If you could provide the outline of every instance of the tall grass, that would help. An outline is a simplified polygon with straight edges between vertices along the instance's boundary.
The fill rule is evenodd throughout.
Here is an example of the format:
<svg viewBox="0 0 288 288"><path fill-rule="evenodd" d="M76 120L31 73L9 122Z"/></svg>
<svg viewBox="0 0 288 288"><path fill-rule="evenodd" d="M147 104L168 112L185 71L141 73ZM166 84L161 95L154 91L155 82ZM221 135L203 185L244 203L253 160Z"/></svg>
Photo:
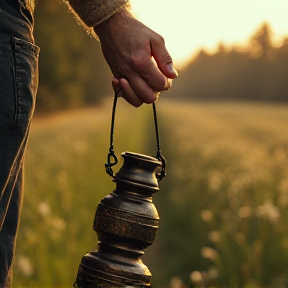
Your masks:
<svg viewBox="0 0 288 288"><path fill-rule="evenodd" d="M83 255L96 248L97 241L96 234L92 228L96 208L99 201L107 194L113 191L115 186L106 172L104 167L109 147L110 128L112 101L97 109L72 112L41 119L35 119L32 128L26 156L25 169L25 194L19 234L18 239L14 273L13 288L32 287L42 288L47 287L71 287L76 277L78 266ZM114 149L119 159L118 170L121 164L120 153L128 150L140 153L150 153L146 148L147 126L152 110L147 106L140 110L132 109L122 101L118 101L115 124Z"/></svg>
<svg viewBox="0 0 288 288"><path fill-rule="evenodd" d="M157 104L162 151L167 160L167 176L160 185L161 190L154 198L161 220L156 242L146 250L144 261L153 273L153 287L168 287L170 279L174 276L181 277L186 283L199 287L286 287L288 263L288 231L287 227L288 183L288 132L288 105L274 105L239 103L187 103L167 101L162 100ZM14 275L13 288L53 288L65 288L72 286L82 256L96 247L97 239L92 227L95 209L100 199L113 190L114 186L104 167L109 146L109 140L112 100L101 108L67 113L42 119L35 119L27 151L25 168L26 174L25 197L17 247ZM117 108L114 147L118 155L125 150L152 155L156 152L155 137L151 107L146 105L138 109L134 109L120 101Z"/></svg>
<svg viewBox="0 0 288 288"><path fill-rule="evenodd" d="M192 281L196 287L287 287L288 251L287 241L288 237L288 156L288 105L241 103L172 103L161 103L162 124L165 123L162 140L165 144L168 172L168 176L163 183L161 198L156 198L162 219L156 245L151 247L162 255L151 262L157 282L156 287L160 287L168 275L180 276L187 282ZM165 261L165 270L157 269L162 264L157 260Z"/></svg>

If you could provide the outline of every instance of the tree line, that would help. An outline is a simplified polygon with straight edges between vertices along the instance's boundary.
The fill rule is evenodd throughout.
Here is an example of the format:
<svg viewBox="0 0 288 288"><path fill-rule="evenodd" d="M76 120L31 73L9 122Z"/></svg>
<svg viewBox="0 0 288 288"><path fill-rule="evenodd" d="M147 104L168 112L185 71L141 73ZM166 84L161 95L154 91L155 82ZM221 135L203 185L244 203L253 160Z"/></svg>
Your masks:
<svg viewBox="0 0 288 288"><path fill-rule="evenodd" d="M98 104L105 95L112 92L110 81L112 75L108 66L102 54L100 42L96 40L86 32L69 11L64 3L58 0L42 0L37 2L35 13L35 42L40 48L40 57L39 62L40 78L37 99L36 113L45 113L63 109L80 107Z"/></svg>
<svg viewBox="0 0 288 288"><path fill-rule="evenodd" d="M56 0L40 0L35 10L35 42L41 48L39 65L40 71L40 79L38 92L36 113L45 113L65 109L96 105L107 95L113 93L110 82L112 74L102 54L100 42L89 35L75 19L63 2ZM272 101L288 101L288 37L283 39L282 45L275 47L272 42L272 30L266 22L251 37L247 47L237 47L229 48L220 43L217 53L210 55L203 48L194 59L180 72L180 76L173 82L173 88L164 94L183 98L209 100L226 99Z"/></svg>
<svg viewBox="0 0 288 288"><path fill-rule="evenodd" d="M180 76L173 84L173 89L167 93L177 95L177 98L183 98L209 100L226 100L224 99L237 100L270 101L288 101L288 37L283 39L281 45L276 47L272 41L272 30L268 24L264 23L251 37L247 46L242 48L238 47L228 48L220 44L216 53L211 55L207 53L202 49L194 59L181 71Z"/></svg>

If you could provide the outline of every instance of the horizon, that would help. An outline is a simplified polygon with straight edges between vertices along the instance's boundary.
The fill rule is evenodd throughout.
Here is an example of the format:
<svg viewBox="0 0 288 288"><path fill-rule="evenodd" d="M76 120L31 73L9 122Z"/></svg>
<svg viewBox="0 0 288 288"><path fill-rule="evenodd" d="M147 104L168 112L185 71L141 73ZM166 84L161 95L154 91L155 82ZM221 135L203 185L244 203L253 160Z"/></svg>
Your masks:
<svg viewBox="0 0 288 288"><path fill-rule="evenodd" d="M272 40L275 45L278 45L284 37L288 37L288 24L287 19L288 1L280 0L265 0L265 2L257 0L220 0L216 2L213 0L178 0L177 2L170 0L162 1L164 0L130 0L133 14L142 22L156 32L163 36L165 40L166 46L173 59L176 69L182 69L189 62L193 59L200 49L204 49L207 53L215 53L220 43L227 47L239 46L241 47L247 45L251 36L265 23L268 23L272 31Z"/></svg>

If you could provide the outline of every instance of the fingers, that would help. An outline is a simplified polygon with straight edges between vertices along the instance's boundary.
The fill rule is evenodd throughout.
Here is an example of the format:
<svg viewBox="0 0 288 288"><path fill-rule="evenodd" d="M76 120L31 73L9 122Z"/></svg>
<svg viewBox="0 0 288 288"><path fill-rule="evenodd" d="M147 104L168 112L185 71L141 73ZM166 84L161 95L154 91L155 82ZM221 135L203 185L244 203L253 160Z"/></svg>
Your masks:
<svg viewBox="0 0 288 288"><path fill-rule="evenodd" d="M156 34L156 37L152 38L151 41L151 49L152 55L154 58L157 64L159 69L167 78L174 79L178 76L178 73L174 67L172 58L166 48L165 45L164 39L160 35Z"/></svg>
<svg viewBox="0 0 288 288"><path fill-rule="evenodd" d="M164 86L161 91L161 92L164 91L169 90L171 88L172 84L172 79L170 79L166 78L166 82Z"/></svg>
<svg viewBox="0 0 288 288"><path fill-rule="evenodd" d="M165 86L166 88L168 83L167 79L163 73L158 69L157 65L153 59L150 55L145 54L140 56L139 55L139 59L133 61L133 68L136 73L135 73L128 78L130 83L133 87L137 87L139 84L139 88L135 90L141 89L141 86L147 86L153 91L162 91ZM146 84L147 85L143 85L143 79ZM135 76L139 76L137 77L135 79Z"/></svg>
<svg viewBox="0 0 288 288"><path fill-rule="evenodd" d="M137 95L132 88L127 80L123 78L122 79L118 79L114 77L112 81L112 85L114 90L118 97L122 97L123 98L129 103L135 107L139 107L140 106L144 103L143 102Z"/></svg>
<svg viewBox="0 0 288 288"><path fill-rule="evenodd" d="M138 107L144 103L151 103L155 101L157 92L168 90L172 84L172 79L177 78L177 71L173 68L172 59L166 48L162 37L132 17L127 17L121 14L127 12L120 10L123 12L116 13L101 25L99 25L97 32L101 42L102 51L109 66L113 74L118 79L113 79L112 84L116 93L121 96L134 106Z"/></svg>
<svg viewBox="0 0 288 288"><path fill-rule="evenodd" d="M172 85L172 79L169 79L163 75L154 63L147 68L143 68L147 64L147 59L143 59L143 63L137 67L134 65L135 70L139 73L131 73L125 77L117 76L112 80L112 84L115 92L133 106L138 107L145 103L149 104L155 102L158 96L159 92L165 91L169 89ZM151 59L148 60L151 64L152 63Z"/></svg>
<svg viewBox="0 0 288 288"><path fill-rule="evenodd" d="M143 103L143 102L138 96L132 88L128 81L125 79L123 78L119 80L121 89L123 93L122 92L122 97L129 103L135 107L138 107L142 105Z"/></svg>
<svg viewBox="0 0 288 288"><path fill-rule="evenodd" d="M138 94L138 89L139 79L134 79L135 74L143 79L149 86L153 91L164 91L169 89L172 85L172 80L178 76L178 72L174 69L171 57L167 51L161 36L157 35L160 40L151 40L151 43L155 44L151 45L151 49L150 54L146 53L142 53L137 56L137 58L133 58L132 65L134 71L134 75L128 75L124 78L128 79L134 89Z"/></svg>
<svg viewBox="0 0 288 288"><path fill-rule="evenodd" d="M131 86L129 82L124 78L118 79L115 76L112 81L112 85L114 90L118 97L122 97L123 98L129 103L135 107L139 107L140 106L144 103L152 103L156 101L158 99L160 92L156 92L152 91L152 93L149 97L149 100L144 100L137 95L137 94Z"/></svg>
<svg viewBox="0 0 288 288"><path fill-rule="evenodd" d="M114 90L114 92L115 92L117 96L122 97L120 94L121 92L120 82L119 79L118 80L115 76L112 80L112 86Z"/></svg>

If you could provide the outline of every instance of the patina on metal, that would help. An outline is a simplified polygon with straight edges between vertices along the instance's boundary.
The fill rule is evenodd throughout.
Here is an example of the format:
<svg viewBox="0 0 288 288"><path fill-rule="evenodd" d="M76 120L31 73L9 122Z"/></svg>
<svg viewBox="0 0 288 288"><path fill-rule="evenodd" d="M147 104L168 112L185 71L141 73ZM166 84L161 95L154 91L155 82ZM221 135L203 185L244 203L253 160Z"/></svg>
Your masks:
<svg viewBox="0 0 288 288"><path fill-rule="evenodd" d="M113 180L116 184L116 189L100 201L97 208L94 221L94 228L98 237L98 247L97 251L93 251L82 257L74 287L83 288L110 287L149 287L151 284L151 274L148 268L143 264L142 259L145 249L154 242L159 222L159 215L152 201L152 197L159 189L157 175L161 174L162 166L161 161L153 157L130 152L125 152L120 155L125 159L120 171L113 176Z"/></svg>

